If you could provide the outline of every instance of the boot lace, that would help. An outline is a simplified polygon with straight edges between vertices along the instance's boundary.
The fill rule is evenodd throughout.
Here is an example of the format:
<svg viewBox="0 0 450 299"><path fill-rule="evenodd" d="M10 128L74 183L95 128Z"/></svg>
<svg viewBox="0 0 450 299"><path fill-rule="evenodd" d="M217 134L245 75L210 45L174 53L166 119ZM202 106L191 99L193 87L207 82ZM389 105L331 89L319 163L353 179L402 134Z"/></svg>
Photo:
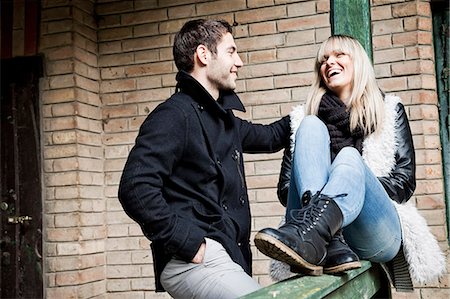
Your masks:
<svg viewBox="0 0 450 299"><path fill-rule="evenodd" d="M310 203L306 207L299 209L294 209L290 211L291 219L286 224L293 224L298 227L302 234L306 234L314 228L320 220L325 209L327 209L329 203L331 199L333 199L347 196L347 193L340 194L333 196L329 196L322 194L317 193L311 198ZM322 203L318 202L322 200Z"/></svg>

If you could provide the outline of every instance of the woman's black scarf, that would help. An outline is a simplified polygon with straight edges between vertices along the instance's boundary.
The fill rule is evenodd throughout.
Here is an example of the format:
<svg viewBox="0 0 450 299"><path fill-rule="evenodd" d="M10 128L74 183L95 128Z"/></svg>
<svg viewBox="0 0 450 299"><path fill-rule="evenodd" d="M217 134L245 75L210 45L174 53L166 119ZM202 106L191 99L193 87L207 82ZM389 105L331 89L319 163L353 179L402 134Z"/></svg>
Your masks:
<svg viewBox="0 0 450 299"><path fill-rule="evenodd" d="M319 107L318 117L324 122L328 129L331 143L331 158L333 160L342 148L349 146L356 148L362 154L362 144L364 137L364 132L362 128L358 126L351 133L350 128L350 112L348 111L346 106L338 97L331 93L325 93L322 97Z"/></svg>

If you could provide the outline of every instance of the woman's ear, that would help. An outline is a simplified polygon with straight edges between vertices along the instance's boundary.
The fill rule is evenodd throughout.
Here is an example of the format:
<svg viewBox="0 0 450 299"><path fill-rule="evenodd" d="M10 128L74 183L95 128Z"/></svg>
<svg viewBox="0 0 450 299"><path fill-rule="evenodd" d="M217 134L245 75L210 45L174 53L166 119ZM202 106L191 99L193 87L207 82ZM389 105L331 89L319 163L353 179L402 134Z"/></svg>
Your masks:
<svg viewBox="0 0 450 299"><path fill-rule="evenodd" d="M197 57L198 61L204 65L207 65L209 60L209 56L210 52L209 51L205 45L200 44L197 48L195 54Z"/></svg>

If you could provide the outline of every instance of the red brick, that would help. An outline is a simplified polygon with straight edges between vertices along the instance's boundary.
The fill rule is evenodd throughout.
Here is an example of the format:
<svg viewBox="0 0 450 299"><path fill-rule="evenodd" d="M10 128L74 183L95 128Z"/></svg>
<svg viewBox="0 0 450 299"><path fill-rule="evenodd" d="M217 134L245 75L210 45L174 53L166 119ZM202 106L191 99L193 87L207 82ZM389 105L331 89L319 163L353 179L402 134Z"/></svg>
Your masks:
<svg viewBox="0 0 450 299"><path fill-rule="evenodd" d="M388 49L384 50L374 51L374 63L376 64L386 62L403 61L405 56L404 51L402 48L395 48L393 49Z"/></svg>
<svg viewBox="0 0 450 299"><path fill-rule="evenodd" d="M265 22L261 23L249 24L249 32L251 36L264 35L271 34L275 34L277 33L276 26L276 22L272 21L270 22Z"/></svg>
<svg viewBox="0 0 450 299"><path fill-rule="evenodd" d="M263 104L278 103L282 102L289 101L290 97L288 90L269 90L267 91L263 91L257 92L247 93L241 96L241 99L244 101L245 105L258 105Z"/></svg>
<svg viewBox="0 0 450 299"><path fill-rule="evenodd" d="M47 68L46 71L47 75L58 75L67 74L73 72L74 68L74 63L70 60L56 60L58 61L53 61L47 64Z"/></svg>
<svg viewBox="0 0 450 299"><path fill-rule="evenodd" d="M267 49L269 50L256 51L248 53L249 57L249 61L248 62L252 64L267 62L270 62L276 60L276 50L274 49Z"/></svg>
<svg viewBox="0 0 450 299"><path fill-rule="evenodd" d="M148 23L150 19L153 22L167 20L167 10L165 9L153 9L155 10L139 11L134 11L131 13L122 14L121 19L121 24L124 25L130 25L144 23Z"/></svg>
<svg viewBox="0 0 450 299"><path fill-rule="evenodd" d="M77 291L78 287L76 286L68 286L68 287L48 288L46 288L46 296L49 298L68 298L66 299L78 298Z"/></svg>
<svg viewBox="0 0 450 299"><path fill-rule="evenodd" d="M134 90L136 87L136 80L134 79L123 79L121 80L115 80L105 81L101 82L100 87L100 91L103 92L114 92L123 91Z"/></svg>
<svg viewBox="0 0 450 299"><path fill-rule="evenodd" d="M371 7L371 17L372 21L376 21L380 20L391 19L392 17L392 13L391 6L380 6L376 7Z"/></svg>
<svg viewBox="0 0 450 299"><path fill-rule="evenodd" d="M311 44L315 42L315 30L304 30L306 31L292 32L288 32L286 36L286 46L298 45L302 45Z"/></svg>
<svg viewBox="0 0 450 299"><path fill-rule="evenodd" d="M191 17L195 16L196 10L196 6L194 5L185 5L181 6L178 6L169 8L168 11L168 18L171 19L184 18Z"/></svg>
<svg viewBox="0 0 450 299"><path fill-rule="evenodd" d="M313 1L306 1L306 2L291 4L287 5L287 13L288 17L295 17L309 15L314 15L316 12L316 3Z"/></svg>
<svg viewBox="0 0 450 299"><path fill-rule="evenodd" d="M116 53L118 54L107 55L103 55L99 57L99 61L98 63L100 67L119 66L121 66L133 63L134 59L134 55L130 53Z"/></svg>
<svg viewBox="0 0 450 299"><path fill-rule="evenodd" d="M120 41L113 41L109 42L104 42L99 44L99 54L109 54L121 52L122 49Z"/></svg>
<svg viewBox="0 0 450 299"><path fill-rule="evenodd" d="M407 17L403 18L403 23L405 32L412 31L413 31L417 30L418 26L418 18L417 16L413 16L411 17Z"/></svg>
<svg viewBox="0 0 450 299"><path fill-rule="evenodd" d="M417 4L417 11L419 16L423 16L430 17L431 15L431 10L430 3L418 1Z"/></svg>
<svg viewBox="0 0 450 299"><path fill-rule="evenodd" d="M326 26L329 26L329 19L327 14L321 14L308 17L304 17L281 20L278 21L278 28L280 32L292 31L309 29L314 28L318 28Z"/></svg>
<svg viewBox="0 0 450 299"><path fill-rule="evenodd" d="M436 89L436 84L435 77L431 75L415 75L417 76L412 76L408 77L408 88L415 89Z"/></svg>
<svg viewBox="0 0 450 299"><path fill-rule="evenodd" d="M305 73L301 74L295 74L280 76L275 78L275 87L278 88L294 87L299 86L309 86L312 84L313 78L310 73Z"/></svg>
<svg viewBox="0 0 450 299"><path fill-rule="evenodd" d="M391 35L382 35L378 36L374 36L372 39L373 46L374 50L384 49L391 48L392 46L392 39Z"/></svg>
<svg viewBox="0 0 450 299"><path fill-rule="evenodd" d="M242 38L236 41L239 51L243 52L246 51L258 49L261 49L261 45L264 45L263 49L264 48L275 48L284 44L284 36L280 34L276 34L278 35L263 36L244 38Z"/></svg>
<svg viewBox="0 0 450 299"><path fill-rule="evenodd" d="M172 72L172 66L173 66L172 62L154 62L156 63L151 63L125 67L125 74L127 77L131 77L147 75L153 75L162 74L170 72Z"/></svg>
<svg viewBox="0 0 450 299"><path fill-rule="evenodd" d="M403 25L401 20L399 19L390 19L392 20L387 20L372 22L372 32L374 36L387 34L399 32L403 32Z"/></svg>
<svg viewBox="0 0 450 299"><path fill-rule="evenodd" d="M418 31L418 43L422 45L428 45L432 44L433 40L433 36L431 32Z"/></svg>
<svg viewBox="0 0 450 299"><path fill-rule="evenodd" d="M413 32L409 32L399 33L393 34L392 37L393 46L404 46L417 45L418 41L418 33L414 31Z"/></svg>
<svg viewBox="0 0 450 299"><path fill-rule="evenodd" d="M384 79L379 79L378 82L380 86L384 91L389 92L404 90L407 88L407 82L406 78L388 78Z"/></svg>
<svg viewBox="0 0 450 299"><path fill-rule="evenodd" d="M246 80L247 91L253 91L262 90L273 89L274 87L274 81L272 77L262 77L264 78L260 78L250 79Z"/></svg>
<svg viewBox="0 0 450 299"><path fill-rule="evenodd" d="M416 15L417 13L417 8L416 1L411 1L413 2L409 2L400 4L396 4L392 5L392 13L394 18L410 16Z"/></svg>
<svg viewBox="0 0 450 299"><path fill-rule="evenodd" d="M251 206L251 213L253 217L266 216L270 216L283 215L285 212L285 208L278 202L273 202L269 203L256 203L252 205Z"/></svg>
<svg viewBox="0 0 450 299"><path fill-rule="evenodd" d="M41 20L43 21L56 20L61 19L70 18L71 12L71 10L69 6L63 6L61 7L49 9L43 9L41 12Z"/></svg>
<svg viewBox="0 0 450 299"><path fill-rule="evenodd" d="M317 13L322 13L331 11L330 10L330 1L328 0L319 0L317 1L316 2L316 7Z"/></svg>
<svg viewBox="0 0 450 299"><path fill-rule="evenodd" d="M169 40L169 36L156 36L154 37L150 37L135 39L127 40L123 41L122 46L124 51L132 51L148 49L156 49L162 47L168 46L172 46Z"/></svg>

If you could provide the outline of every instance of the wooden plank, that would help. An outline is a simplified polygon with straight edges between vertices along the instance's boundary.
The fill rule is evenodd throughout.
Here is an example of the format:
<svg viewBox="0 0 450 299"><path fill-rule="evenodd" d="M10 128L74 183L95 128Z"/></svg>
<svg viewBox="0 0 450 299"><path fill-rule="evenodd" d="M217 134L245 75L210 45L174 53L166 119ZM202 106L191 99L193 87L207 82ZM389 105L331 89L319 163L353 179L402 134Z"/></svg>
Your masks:
<svg viewBox="0 0 450 299"><path fill-rule="evenodd" d="M343 34L353 36L362 44L371 60L373 59L372 50L372 36L371 27L370 4L369 0L331 0L330 3L331 8L330 10L332 34Z"/></svg>
<svg viewBox="0 0 450 299"><path fill-rule="evenodd" d="M344 275L338 276L331 275L313 276L297 276L271 285L241 298L250 299L262 299L266 298L289 299L322 298L343 298L347 299L354 298L365 298L366 295L369 298L375 294L381 286L379 274L380 270L372 266L370 262L366 261L362 261L362 268L346 272ZM354 294L353 298L350 294ZM361 291L364 293L362 296Z"/></svg>

